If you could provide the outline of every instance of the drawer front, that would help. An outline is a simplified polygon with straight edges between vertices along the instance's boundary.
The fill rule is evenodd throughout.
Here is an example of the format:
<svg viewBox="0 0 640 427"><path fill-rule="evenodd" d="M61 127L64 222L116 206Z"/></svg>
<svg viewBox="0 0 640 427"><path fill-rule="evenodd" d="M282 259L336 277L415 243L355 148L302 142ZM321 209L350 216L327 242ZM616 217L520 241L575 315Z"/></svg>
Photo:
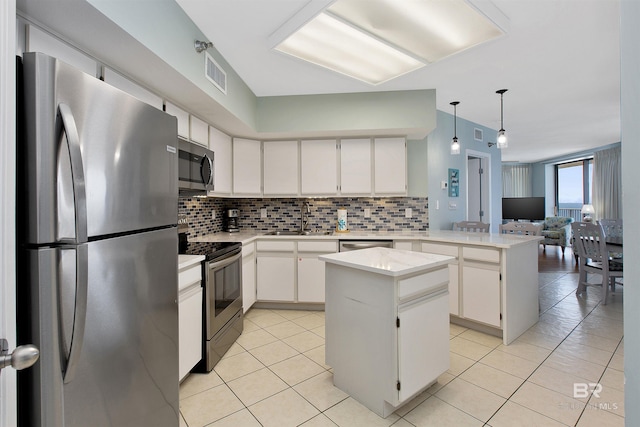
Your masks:
<svg viewBox="0 0 640 427"><path fill-rule="evenodd" d="M335 253L338 249L338 245L336 241L298 241L298 252L312 252L331 253Z"/></svg>
<svg viewBox="0 0 640 427"><path fill-rule="evenodd" d="M449 282L449 267L446 265L438 269L427 273L405 279L399 280L398 285L398 297L401 302L406 299L429 291L429 290L438 286Z"/></svg>
<svg viewBox="0 0 640 427"><path fill-rule="evenodd" d="M256 247L257 251L279 251L293 253L295 245L293 241L264 240L265 241L260 241L256 242Z"/></svg>
<svg viewBox="0 0 640 427"><path fill-rule="evenodd" d="M443 255L453 256L457 259L459 255L459 246L441 244L422 242L422 252L427 253L431 253Z"/></svg>
<svg viewBox="0 0 640 427"><path fill-rule="evenodd" d="M466 259L488 262L497 263L501 262L500 261L500 251L495 249L482 248L472 247L463 247L463 258Z"/></svg>
<svg viewBox="0 0 640 427"><path fill-rule="evenodd" d="M202 270L201 263L197 264L189 267L179 272L179 284L178 289L180 290L184 289L197 282L200 282L202 278Z"/></svg>
<svg viewBox="0 0 640 427"><path fill-rule="evenodd" d="M250 243L250 244L242 246L242 257L245 257L250 255L254 253L255 251L255 245L254 243Z"/></svg>

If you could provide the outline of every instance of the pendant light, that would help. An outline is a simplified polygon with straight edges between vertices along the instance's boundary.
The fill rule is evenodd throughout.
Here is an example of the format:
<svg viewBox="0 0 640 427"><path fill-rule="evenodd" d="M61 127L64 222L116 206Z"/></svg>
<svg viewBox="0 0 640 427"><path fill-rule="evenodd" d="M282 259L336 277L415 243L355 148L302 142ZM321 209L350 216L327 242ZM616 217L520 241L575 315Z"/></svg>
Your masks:
<svg viewBox="0 0 640 427"><path fill-rule="evenodd" d="M508 148L508 143L506 131L504 130L503 119L503 94L509 89L502 89L495 92L500 94L501 100L501 127L497 135L497 146L499 149Z"/></svg>
<svg viewBox="0 0 640 427"><path fill-rule="evenodd" d="M454 136L452 139L451 143L450 152L452 155L456 155L460 154L460 144L457 137L456 132L456 124L457 120L456 107L460 102L456 101L450 103L450 105L453 105L454 109Z"/></svg>

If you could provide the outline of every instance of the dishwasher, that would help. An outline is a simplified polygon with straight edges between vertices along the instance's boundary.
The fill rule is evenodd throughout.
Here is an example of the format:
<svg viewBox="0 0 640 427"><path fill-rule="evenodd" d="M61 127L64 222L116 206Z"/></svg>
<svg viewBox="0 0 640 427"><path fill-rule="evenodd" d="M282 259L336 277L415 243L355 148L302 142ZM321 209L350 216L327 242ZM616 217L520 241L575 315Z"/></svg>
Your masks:
<svg viewBox="0 0 640 427"><path fill-rule="evenodd" d="M339 252L344 252L356 250L363 249L378 247L393 248L393 240L339 240Z"/></svg>

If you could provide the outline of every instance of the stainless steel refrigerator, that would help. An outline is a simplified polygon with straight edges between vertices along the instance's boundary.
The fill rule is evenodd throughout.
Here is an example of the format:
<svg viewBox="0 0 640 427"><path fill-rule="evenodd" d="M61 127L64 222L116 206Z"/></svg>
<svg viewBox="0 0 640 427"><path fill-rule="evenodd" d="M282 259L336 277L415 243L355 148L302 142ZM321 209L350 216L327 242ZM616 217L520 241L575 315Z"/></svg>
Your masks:
<svg viewBox="0 0 640 427"><path fill-rule="evenodd" d="M21 372L18 379L19 425L50 426L179 426L178 386L177 235L177 124L176 119L56 59L39 53L24 53L19 81L19 114L17 211L18 219L18 335L20 343L34 343L40 350L40 360L31 368Z"/></svg>

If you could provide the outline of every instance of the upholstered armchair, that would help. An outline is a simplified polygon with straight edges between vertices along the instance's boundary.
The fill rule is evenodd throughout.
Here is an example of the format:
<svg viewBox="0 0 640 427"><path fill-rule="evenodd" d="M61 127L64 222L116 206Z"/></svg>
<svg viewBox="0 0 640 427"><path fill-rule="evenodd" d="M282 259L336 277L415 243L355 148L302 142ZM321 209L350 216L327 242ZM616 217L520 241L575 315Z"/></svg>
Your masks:
<svg viewBox="0 0 640 427"><path fill-rule="evenodd" d="M566 246L571 246L571 223L573 222L573 218L569 217L560 217L555 216L551 217L546 217L543 226L541 234L545 239L541 242L546 249L546 245L553 245L560 246L563 254Z"/></svg>

